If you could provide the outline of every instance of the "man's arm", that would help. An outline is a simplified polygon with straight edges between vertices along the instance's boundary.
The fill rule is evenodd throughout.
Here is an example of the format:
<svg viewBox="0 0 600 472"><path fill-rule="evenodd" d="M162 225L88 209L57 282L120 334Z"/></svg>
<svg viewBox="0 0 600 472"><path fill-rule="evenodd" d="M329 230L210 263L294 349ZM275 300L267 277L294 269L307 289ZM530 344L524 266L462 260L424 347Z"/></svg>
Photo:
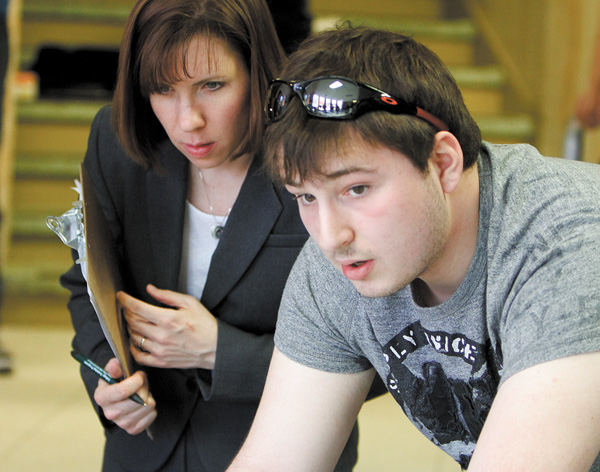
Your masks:
<svg viewBox="0 0 600 472"><path fill-rule="evenodd" d="M560 359L540 364L515 374L502 385L494 401L478 442L468 472L522 471L533 472L588 472L600 450L600 351Z"/></svg>
<svg viewBox="0 0 600 472"><path fill-rule="evenodd" d="M289 472L318 470L322 471L333 470L352 429L356 418L374 377L374 369L352 374L329 373L304 366L289 359L275 348L261 402L248 437L242 449L228 471L283 471Z"/></svg>

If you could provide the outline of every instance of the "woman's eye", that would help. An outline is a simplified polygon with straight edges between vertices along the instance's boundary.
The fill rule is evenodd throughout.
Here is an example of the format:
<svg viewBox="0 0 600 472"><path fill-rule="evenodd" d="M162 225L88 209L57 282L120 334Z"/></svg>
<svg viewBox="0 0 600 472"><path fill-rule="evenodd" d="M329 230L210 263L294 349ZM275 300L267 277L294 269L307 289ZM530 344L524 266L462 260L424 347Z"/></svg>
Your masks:
<svg viewBox="0 0 600 472"><path fill-rule="evenodd" d="M368 185L356 185L358 186L351 187L348 191L348 193L354 196L361 196L365 194L368 189Z"/></svg>
<svg viewBox="0 0 600 472"><path fill-rule="evenodd" d="M160 94L161 95L165 95L169 93L172 89L173 88L169 85L160 85L157 90L156 93Z"/></svg>
<svg viewBox="0 0 600 472"><path fill-rule="evenodd" d="M205 84L206 88L207 88L212 91L212 90L216 90L222 87L224 83L220 82L208 82Z"/></svg>

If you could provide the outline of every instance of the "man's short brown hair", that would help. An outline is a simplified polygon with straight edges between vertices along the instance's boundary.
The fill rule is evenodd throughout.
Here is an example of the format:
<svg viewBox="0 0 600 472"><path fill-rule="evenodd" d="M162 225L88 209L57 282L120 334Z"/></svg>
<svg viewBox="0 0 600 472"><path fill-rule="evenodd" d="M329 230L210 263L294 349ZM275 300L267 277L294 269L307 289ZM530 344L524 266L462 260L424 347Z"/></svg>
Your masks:
<svg viewBox="0 0 600 472"><path fill-rule="evenodd" d="M463 150L465 168L472 166L477 160L481 144L480 130L467 110L457 84L444 64L432 51L409 37L395 33L347 24L337 29L320 33L304 41L295 53L289 57L280 75L285 80L305 80L322 76L343 76L372 85L390 94L420 107L436 116L448 124L450 132L456 136ZM407 115L396 115L380 111L367 113L354 120L334 120L310 117L305 113L300 100L295 98L290 101L289 108L280 120L268 126L263 142L266 168L273 177L287 183L302 181L318 173L322 162L327 154L342 150L350 138L357 136L372 145L388 147L406 155L419 170L426 172L437 129L422 119Z"/></svg>

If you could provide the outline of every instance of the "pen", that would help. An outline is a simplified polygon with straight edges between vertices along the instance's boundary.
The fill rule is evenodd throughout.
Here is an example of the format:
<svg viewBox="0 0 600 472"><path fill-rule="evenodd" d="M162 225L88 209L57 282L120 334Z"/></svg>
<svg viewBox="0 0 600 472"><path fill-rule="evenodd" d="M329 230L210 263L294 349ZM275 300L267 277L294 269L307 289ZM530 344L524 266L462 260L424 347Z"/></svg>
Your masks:
<svg viewBox="0 0 600 472"><path fill-rule="evenodd" d="M72 350L71 354L73 357L75 359L83 365L87 367L105 381L110 384L118 383L118 381L110 376L107 372L92 361L86 358L80 354ZM146 404L140 396L136 393L129 397L129 398L142 406L146 406Z"/></svg>

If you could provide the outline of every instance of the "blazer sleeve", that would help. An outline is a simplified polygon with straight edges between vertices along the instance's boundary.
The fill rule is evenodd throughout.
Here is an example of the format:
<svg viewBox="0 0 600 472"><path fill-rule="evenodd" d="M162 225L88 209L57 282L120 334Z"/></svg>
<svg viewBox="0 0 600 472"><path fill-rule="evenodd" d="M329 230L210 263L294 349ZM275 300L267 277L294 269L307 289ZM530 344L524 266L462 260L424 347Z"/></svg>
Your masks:
<svg viewBox="0 0 600 472"><path fill-rule="evenodd" d="M203 398L208 401L249 402L258 402L262 394L274 346L273 338L282 294L290 271L308 236L299 216L297 203L285 189L276 188L271 182L267 182L272 200L261 200L260 189L254 187L252 197L239 194L246 202L259 201L256 205L263 209L271 201L279 212L275 214L273 227L267 233L261 246L244 274L213 312L218 321L218 339L215 368L209 372L200 370L198 374L199 385ZM233 253L237 250L250 226L256 226L256 219L249 218L246 227L238 219L239 240L223 249ZM244 213L255 215L259 213L248 206ZM235 258L227 254L230 260Z"/></svg>
<svg viewBox="0 0 600 472"><path fill-rule="evenodd" d="M225 322L218 320L219 333L218 338L217 356L215 368L208 376L199 374L199 385L203 398L207 401L252 402L258 402L262 394L270 361L274 347L273 334L258 335L246 332Z"/></svg>

